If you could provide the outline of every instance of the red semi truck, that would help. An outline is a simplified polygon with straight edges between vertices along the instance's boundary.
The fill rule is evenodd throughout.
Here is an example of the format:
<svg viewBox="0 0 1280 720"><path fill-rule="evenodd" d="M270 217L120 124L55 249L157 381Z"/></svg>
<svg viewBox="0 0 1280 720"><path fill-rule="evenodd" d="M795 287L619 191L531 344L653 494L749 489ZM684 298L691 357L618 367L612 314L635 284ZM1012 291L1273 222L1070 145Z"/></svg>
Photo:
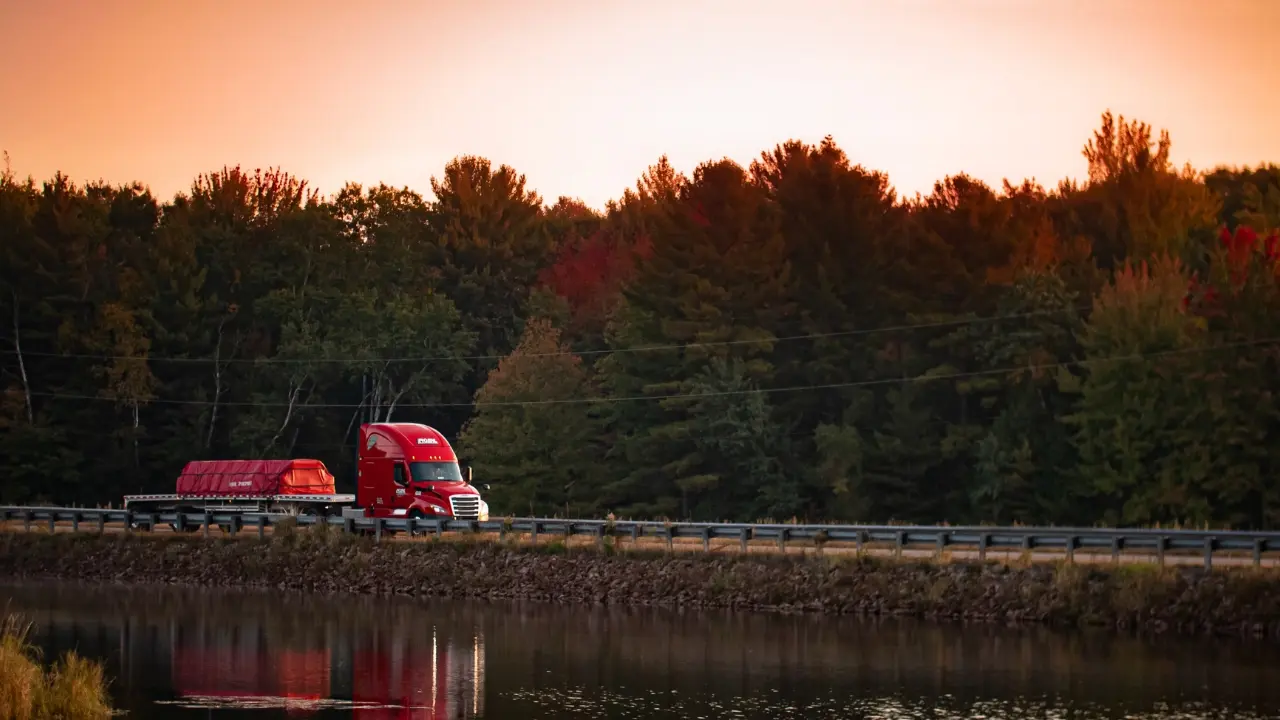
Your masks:
<svg viewBox="0 0 1280 720"><path fill-rule="evenodd" d="M175 494L124 496L124 508L142 512L282 513L397 518L408 517L488 520L488 507L463 471L452 448L442 434L429 426L413 423L378 423L360 425L355 495L336 493L334 478L321 461L312 459L190 461L179 475Z"/></svg>

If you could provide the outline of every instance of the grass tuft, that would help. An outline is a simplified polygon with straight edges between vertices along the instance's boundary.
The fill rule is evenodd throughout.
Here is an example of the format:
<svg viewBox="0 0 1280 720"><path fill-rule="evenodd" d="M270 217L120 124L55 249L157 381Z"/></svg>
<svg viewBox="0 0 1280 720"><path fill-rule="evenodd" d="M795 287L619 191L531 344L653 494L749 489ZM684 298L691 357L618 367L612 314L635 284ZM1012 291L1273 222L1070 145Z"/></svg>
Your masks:
<svg viewBox="0 0 1280 720"><path fill-rule="evenodd" d="M0 625L0 720L76 720L109 717L112 713L108 698L105 674L100 664L71 652L66 653L47 671L42 667L40 653L27 642L29 627L14 615L8 615Z"/></svg>

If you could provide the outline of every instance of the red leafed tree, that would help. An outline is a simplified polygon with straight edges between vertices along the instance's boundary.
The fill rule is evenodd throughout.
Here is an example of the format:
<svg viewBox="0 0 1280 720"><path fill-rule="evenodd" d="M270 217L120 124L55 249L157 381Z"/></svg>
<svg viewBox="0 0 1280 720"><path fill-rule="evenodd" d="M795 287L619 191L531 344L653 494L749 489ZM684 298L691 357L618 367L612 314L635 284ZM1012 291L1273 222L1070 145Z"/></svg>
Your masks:
<svg viewBox="0 0 1280 720"><path fill-rule="evenodd" d="M1216 274L1217 282L1211 278L1209 283L1201 283L1198 278L1193 277L1184 306L1195 300L1216 301L1221 291L1240 292L1251 277L1266 277L1270 282L1280 277L1280 231L1269 231L1262 238L1257 230L1247 225L1241 225L1232 232L1224 226L1218 236L1222 247Z"/></svg>
<svg viewBox="0 0 1280 720"><path fill-rule="evenodd" d="M1266 301L1275 293L1280 276L1280 231L1272 230L1261 234L1253 227L1241 225L1234 232L1223 226L1219 238L1222 248L1217 254L1217 261L1206 282L1193 276L1183 307L1196 307L1200 313L1207 316L1221 315L1224 311L1222 303L1224 293L1241 300L1246 298L1255 305ZM1264 292L1268 297L1258 297L1258 291Z"/></svg>
<svg viewBox="0 0 1280 720"><path fill-rule="evenodd" d="M646 236L631 240L606 231L601 231L584 238L577 238L563 245L554 262L542 271L539 279L541 285L548 288L566 300L572 313L573 325L578 329L602 327L624 284L632 275L637 264L651 253L651 244Z"/></svg>

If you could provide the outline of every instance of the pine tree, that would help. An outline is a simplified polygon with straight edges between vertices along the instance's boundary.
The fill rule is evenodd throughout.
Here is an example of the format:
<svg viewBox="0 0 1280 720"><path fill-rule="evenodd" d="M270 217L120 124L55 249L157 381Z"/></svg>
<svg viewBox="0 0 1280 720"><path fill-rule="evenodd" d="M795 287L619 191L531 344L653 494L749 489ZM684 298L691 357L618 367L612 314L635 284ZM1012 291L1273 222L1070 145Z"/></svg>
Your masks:
<svg viewBox="0 0 1280 720"><path fill-rule="evenodd" d="M544 318L530 319L515 350L500 362L476 396L476 411L459 436L459 452L473 464L477 482L492 483L488 501L492 513L537 516L598 517L606 511L599 489L604 479L597 457L598 426L592 415L590 384L580 358L570 353L560 339L560 331Z"/></svg>
<svg viewBox="0 0 1280 720"><path fill-rule="evenodd" d="M661 360L621 347L602 366L606 388L616 396L635 391L651 397L669 397L642 411L619 408L609 423L631 468L614 489L623 512L659 510L652 497L680 497L677 514L690 518L703 497L727 491L721 483L733 461L708 457L697 436L706 418L695 395L704 394L695 379L715 361L738 361L742 381L767 382L773 369L768 357L779 317L790 309L785 290L789 267L775 217L766 199L736 164L726 161L699 166L691 182L681 187L678 199L658 215L652 254L623 292L627 306L619 318L628 326L616 335L638 345L685 345L684 349L653 351Z"/></svg>

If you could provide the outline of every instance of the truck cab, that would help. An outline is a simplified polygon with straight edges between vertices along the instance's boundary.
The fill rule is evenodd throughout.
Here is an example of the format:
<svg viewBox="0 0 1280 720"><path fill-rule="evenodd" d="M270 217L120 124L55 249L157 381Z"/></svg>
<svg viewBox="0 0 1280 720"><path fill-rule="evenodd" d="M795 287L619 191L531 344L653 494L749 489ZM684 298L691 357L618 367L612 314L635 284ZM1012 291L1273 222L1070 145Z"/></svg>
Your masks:
<svg viewBox="0 0 1280 720"><path fill-rule="evenodd" d="M440 432L426 425L414 423L375 423L360 425L356 502L366 517L398 518L402 517L443 518L484 521L488 519L488 507L477 490L464 475L453 449Z"/></svg>

